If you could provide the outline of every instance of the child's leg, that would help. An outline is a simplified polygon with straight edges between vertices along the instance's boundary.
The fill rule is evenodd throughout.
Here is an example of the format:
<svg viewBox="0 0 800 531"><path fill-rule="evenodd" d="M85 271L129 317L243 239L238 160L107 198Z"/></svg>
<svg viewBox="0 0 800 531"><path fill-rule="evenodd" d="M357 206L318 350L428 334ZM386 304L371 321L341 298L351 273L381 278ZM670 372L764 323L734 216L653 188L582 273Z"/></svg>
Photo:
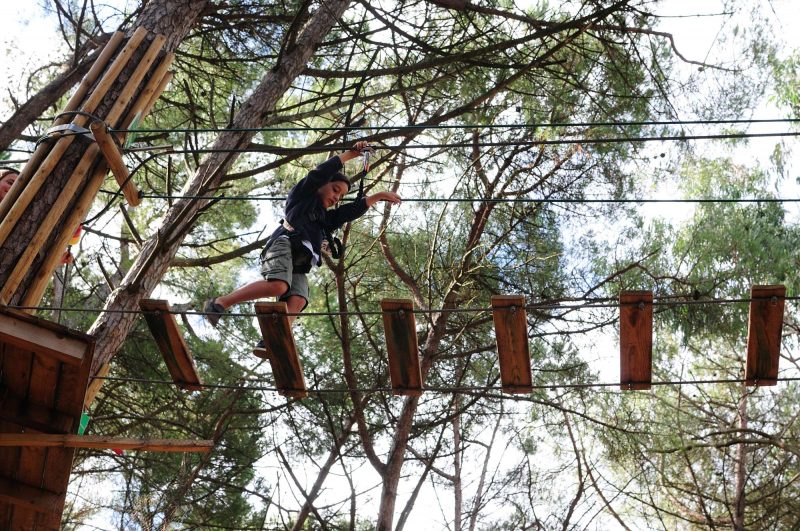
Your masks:
<svg viewBox="0 0 800 531"><path fill-rule="evenodd" d="M215 327L227 308L238 303L271 297L281 297L287 293L291 284L293 266L290 244L288 238L278 238L272 245L264 257L261 270L264 280L255 281L240 287L228 294L210 299L204 303L203 311L209 323Z"/></svg>
<svg viewBox="0 0 800 531"><path fill-rule="evenodd" d="M287 308L288 312L293 314L300 313L304 309L307 304L306 298L298 295L291 295L285 300L287 304ZM288 318L290 324L296 319L297 315L289 315Z"/></svg>
<svg viewBox="0 0 800 531"><path fill-rule="evenodd" d="M235 304L270 297L280 297L289 289L289 285L285 281L274 279L272 280L263 280L255 281L238 288L232 292L226 295L216 297L215 302L226 309Z"/></svg>

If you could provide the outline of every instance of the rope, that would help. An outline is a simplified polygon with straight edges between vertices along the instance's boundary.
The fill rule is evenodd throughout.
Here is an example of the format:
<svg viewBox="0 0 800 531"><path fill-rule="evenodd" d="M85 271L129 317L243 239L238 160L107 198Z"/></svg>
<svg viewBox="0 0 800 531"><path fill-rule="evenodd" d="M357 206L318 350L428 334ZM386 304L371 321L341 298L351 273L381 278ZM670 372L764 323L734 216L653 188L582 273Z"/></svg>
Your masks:
<svg viewBox="0 0 800 531"><path fill-rule="evenodd" d="M678 198L674 199L662 198L583 198L484 198L472 197L458 198L408 198L404 197L402 202L437 203L472 203L476 202L495 203L528 203L551 204L613 204L690 203L694 204L699 203L792 203L800 202L800 198ZM176 199L199 200L248 201L282 202L286 200L286 196L230 196L222 195L214 196L192 195L180 195L145 193L141 198L149 199L178 200ZM103 189L99 191L109 195L118 196L118 192ZM356 200L351 198L346 201Z"/></svg>
<svg viewBox="0 0 800 531"><path fill-rule="evenodd" d="M596 383L578 383L536 384L531 385L532 390L585 389L617 387L627 386L630 382L598 382ZM720 378L718 379L681 380L654 381L649 384L654 387L663 387L693 385L729 384L746 384L748 380L741 378ZM426 386L421 389L425 392L445 394L450 393L481 393L487 391L502 391L502 385L496 386ZM373 387L359 387L353 388L347 387L334 389L330 388L307 388L308 394L337 394L357 392L362 393L391 393L393 388L385 386L375 386ZM222 384L202 384L203 389L218 389L277 392L286 390L271 386ZM175 382L171 380L157 380L142 378L99 376L90 376L91 379L129 383L137 383L174 386ZM793 382L800 381L800 377L778 377L777 382ZM503 396L505 398L524 400L524 398Z"/></svg>
<svg viewBox="0 0 800 531"><path fill-rule="evenodd" d="M778 137L795 137L800 136L800 132L786 131L784 132L758 133L737 133L690 135L671 135L655 137L617 137L511 141L480 142L476 143L467 142L409 144L398 146L381 145L376 148L394 151L421 149L439 149L489 147L528 147L551 145L632 143L637 142L665 141L712 140ZM341 151L351 147L343 144L333 144L322 146L291 147L275 146L263 146L247 148L208 148L164 150L163 145L156 148L162 150L159 156L175 154L222 153L256 153L287 154L304 152L315 153L327 152L332 150ZM139 151L146 151L142 147Z"/></svg>
<svg viewBox="0 0 800 531"><path fill-rule="evenodd" d="M448 124L426 125L382 126L335 126L313 127L299 126L283 127L237 128L181 128L125 129L113 129L114 133L126 133L130 132L145 133L208 133L231 132L315 132L348 131L390 131L395 130L402 131L431 130L488 129L528 129L582 127L646 126L689 125L753 124L772 123L795 123L800 122L800 118L770 118L766 119L726 119L645 121L628 121L568 122L537 123L525 124Z"/></svg>
<svg viewBox="0 0 800 531"><path fill-rule="evenodd" d="M526 304L517 308L523 308L527 310L543 310L547 309L562 310L573 310L603 308L619 308L625 306L651 305L655 307L667 307L707 305L736 304L770 300L800 301L800 296L739 298L700 300L677 300L681 295L655 296L653 303L641 303L637 302L621 303L612 298L577 299L589 301L583 304L567 304L554 302ZM77 308L46 306L20 306L10 305L6 307L18 310L79 312L122 314L144 314L153 312L140 310L107 309L95 308ZM346 311L288 312L282 315L300 317L376 316L388 313L381 310L364 310L360 311ZM490 307L475 307L444 309L413 309L414 314L460 313L480 313L496 311L511 311L514 306L496 308ZM206 315L206 312L187 310L172 310L168 312L158 310L164 313L169 313L175 315ZM224 316L253 318L263 314L259 314L252 312L226 312Z"/></svg>

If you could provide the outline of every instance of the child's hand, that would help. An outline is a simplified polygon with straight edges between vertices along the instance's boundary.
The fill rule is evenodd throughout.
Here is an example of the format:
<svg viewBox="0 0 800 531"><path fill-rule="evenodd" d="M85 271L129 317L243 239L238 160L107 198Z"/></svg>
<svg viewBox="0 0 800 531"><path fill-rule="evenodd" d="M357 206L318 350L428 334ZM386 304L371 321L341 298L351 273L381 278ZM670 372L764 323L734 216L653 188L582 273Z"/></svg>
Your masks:
<svg viewBox="0 0 800 531"><path fill-rule="evenodd" d="M365 152L374 153L374 148L366 141L359 141L354 145L353 150L361 154Z"/></svg>
<svg viewBox="0 0 800 531"><path fill-rule="evenodd" d="M368 208L379 201L383 201L388 202L395 205L399 205L402 201L401 197L397 194L393 192L386 191L384 192L379 192L371 195L366 198Z"/></svg>
<svg viewBox="0 0 800 531"><path fill-rule="evenodd" d="M366 152L372 153L375 150L365 141L357 141L353 148L338 155L338 156L343 163L358 157L363 153Z"/></svg>

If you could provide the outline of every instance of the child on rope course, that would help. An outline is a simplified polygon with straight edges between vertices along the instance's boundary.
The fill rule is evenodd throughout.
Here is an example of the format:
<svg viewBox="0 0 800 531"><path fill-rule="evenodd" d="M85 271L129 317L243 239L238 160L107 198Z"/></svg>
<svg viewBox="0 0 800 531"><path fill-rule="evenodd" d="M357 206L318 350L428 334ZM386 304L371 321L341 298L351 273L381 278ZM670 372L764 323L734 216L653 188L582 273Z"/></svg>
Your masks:
<svg viewBox="0 0 800 531"><path fill-rule="evenodd" d="M331 210L350 189L351 183L340 171L346 162L371 149L367 142L359 141L353 149L332 157L318 166L296 184L289 193L284 207L284 218L269 238L261 257L261 272L264 280L255 281L238 288L233 292L205 301L203 311L209 323L216 327L221 316L231 305L268 297L275 297L286 302L289 313L300 313L308 304L309 293L306 275L312 267L321 265L320 254L330 245L336 253L334 241L329 234L341 226L362 216L370 206L380 201L399 204L402 198L394 192L380 192L358 199L354 202ZM289 315L289 322L293 321L296 317Z"/></svg>

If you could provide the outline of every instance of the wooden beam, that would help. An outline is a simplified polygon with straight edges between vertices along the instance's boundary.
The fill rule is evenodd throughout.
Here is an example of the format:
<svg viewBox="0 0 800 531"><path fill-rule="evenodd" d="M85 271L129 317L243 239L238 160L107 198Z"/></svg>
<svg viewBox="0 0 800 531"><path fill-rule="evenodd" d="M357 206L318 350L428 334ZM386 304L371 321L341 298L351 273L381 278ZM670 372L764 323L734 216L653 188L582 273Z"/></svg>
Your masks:
<svg viewBox="0 0 800 531"><path fill-rule="evenodd" d="M179 329L174 315L169 304L166 300L142 299L139 304L149 328L164 359L172 378L179 387L190 390L202 390L202 382L199 376L192 356Z"/></svg>
<svg viewBox="0 0 800 531"><path fill-rule="evenodd" d="M83 220L104 180L106 173L106 164L101 158L94 170L91 177L81 193L77 202L71 206L65 221L61 224L61 231L50 249L64 249L78 226ZM53 272L60 262L60 254L53 252L46 256L28 290L24 295L21 302L21 306L37 306L52 276Z"/></svg>
<svg viewBox="0 0 800 531"><path fill-rule="evenodd" d="M44 248L58 226L63 214L83 185L84 179L94 163L99 151L96 145L89 145L64 186L60 191L56 200L30 240L26 242L26 249L18 259L11 274L7 278L0 293L9 300L13 300L12 296L24 279L28 275L35 260L41 254L56 253L60 258L64 252L64 247L52 248Z"/></svg>
<svg viewBox="0 0 800 531"><path fill-rule="evenodd" d="M157 100L163 90L166 86L166 82L162 85L166 77L167 82L172 78L168 71L175 57L174 53L168 52L163 58L151 75L144 87L140 92L135 103L131 107L124 120L122 121L120 129L128 129L137 120L141 123L150 109L149 102ZM120 137L125 138L124 133Z"/></svg>
<svg viewBox="0 0 800 531"><path fill-rule="evenodd" d="M13 203L6 198L1 202L0 217L0 245L2 245L30 204L36 194L47 179L67 149L77 137L71 135L60 137L49 151L44 146L43 155L44 159L30 178L24 184L24 188L17 187L20 191L19 196L13 199ZM148 32L146 28L140 26L134 32L111 63L95 86L92 92L81 106L80 111L87 113L93 113L123 69ZM85 126L89 118L80 114L71 121L78 126ZM22 171L27 180L27 166Z"/></svg>
<svg viewBox="0 0 800 531"><path fill-rule="evenodd" d="M111 437L79 435L45 434L38 434L22 433L20 434L4 434L0 439L0 447L27 447L46 448L51 447L74 448L109 449L166 452L187 452L208 453L213 447L213 440L150 439L142 439Z"/></svg>
<svg viewBox="0 0 800 531"><path fill-rule="evenodd" d="M59 511L63 503L64 494L59 494L32 487L20 482L5 478L0 478L0 502L6 502L21 508L41 513L51 514Z"/></svg>
<svg viewBox="0 0 800 531"><path fill-rule="evenodd" d="M527 324L524 295L493 295L491 301L500 368L503 393L526 394L532 392L532 383L531 366L527 330Z"/></svg>
<svg viewBox="0 0 800 531"><path fill-rule="evenodd" d="M63 362L74 365L80 365L87 349L87 343L76 338L61 334L44 326L38 326L32 317L25 319L22 315L9 312L0 312L0 342L6 342L22 349L52 356Z"/></svg>
<svg viewBox="0 0 800 531"><path fill-rule="evenodd" d="M423 392L422 385L422 378L419 360L417 333L413 308L413 301L402 299L383 299L380 303L382 310L382 315L388 356L390 376L394 395L420 396Z"/></svg>
<svg viewBox="0 0 800 531"><path fill-rule="evenodd" d="M113 139L109 133L105 123L99 122L92 122L90 128L100 149L102 152L128 204L135 207L139 205L141 201L138 191L122 158L122 154L115 144Z"/></svg>
<svg viewBox="0 0 800 531"><path fill-rule="evenodd" d="M150 112L159 98L171 81L174 75L172 71L168 71L162 77L156 89L143 109L141 113L141 120L144 120Z"/></svg>
<svg viewBox="0 0 800 531"><path fill-rule="evenodd" d="M72 96L65 107L62 112L66 112L75 111L103 70L107 65L112 56L116 51L124 38L124 32L118 31L112 35L104 48L87 73L81 81L76 91ZM71 115L64 115L54 121L54 125L67 123L72 117Z"/></svg>
<svg viewBox="0 0 800 531"><path fill-rule="evenodd" d="M653 319L653 296L652 291L622 291L619 296L620 308L620 388L624 390L643 390L650 389L652 378L652 341Z"/></svg>
<svg viewBox="0 0 800 531"><path fill-rule="evenodd" d="M155 34L147 49L134 70L131 74L111 109L103 120L113 128L119 127L118 121L128 107L135 94L139 92L139 86L146 75L157 58L166 41L166 37L159 34Z"/></svg>
<svg viewBox="0 0 800 531"><path fill-rule="evenodd" d="M277 387L281 395L299 398L306 397L308 393L304 379L302 366L297 353L296 347L287 314L287 308L284 302L271 303L259 302L254 305L262 335Z"/></svg>
<svg viewBox="0 0 800 531"><path fill-rule="evenodd" d="M752 286L748 326L747 356L745 378L747 386L772 386L777 384L778 372L786 289L783 285Z"/></svg>

